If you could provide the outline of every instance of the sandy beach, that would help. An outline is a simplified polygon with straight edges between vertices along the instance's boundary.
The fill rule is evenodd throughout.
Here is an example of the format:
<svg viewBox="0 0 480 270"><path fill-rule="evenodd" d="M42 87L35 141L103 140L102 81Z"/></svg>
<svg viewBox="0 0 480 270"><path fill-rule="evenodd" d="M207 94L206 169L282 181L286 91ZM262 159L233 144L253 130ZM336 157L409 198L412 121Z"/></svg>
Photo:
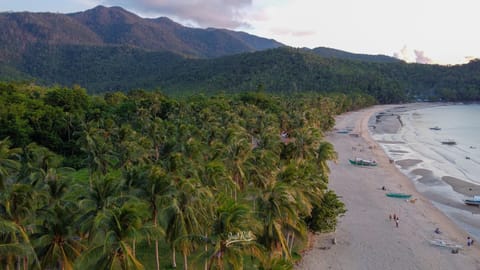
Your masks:
<svg viewBox="0 0 480 270"><path fill-rule="evenodd" d="M469 235L439 210L425 197L415 190L415 186L389 159L382 149L371 137L368 130L370 116L396 106L394 105L384 105L344 114L336 118L336 129L351 129L355 136L333 132L327 135L327 140L335 146L339 158L337 163L330 163L331 171L329 188L335 191L346 205L347 213L340 219L335 232L316 236L312 248L303 255L303 259L295 269L333 269L337 270L364 269L480 269L480 260L478 256L480 249L480 242L475 242L474 246L467 246L467 239ZM441 239L464 246L458 253L452 253L452 249L432 245L428 240ZM375 159L378 163L377 167L357 167L349 164L348 158L356 158ZM395 116L381 115L387 124L381 126L383 132L398 128L399 121L395 121ZM466 194L471 191L471 187L454 178L442 179ZM414 195L411 201L386 197L385 192L400 192ZM403 168L412 166L419 162L418 160L404 160L398 165ZM425 181L429 181L428 172L416 171ZM393 214L399 216L399 226L388 217ZM437 227L441 230L440 234L433 232Z"/></svg>

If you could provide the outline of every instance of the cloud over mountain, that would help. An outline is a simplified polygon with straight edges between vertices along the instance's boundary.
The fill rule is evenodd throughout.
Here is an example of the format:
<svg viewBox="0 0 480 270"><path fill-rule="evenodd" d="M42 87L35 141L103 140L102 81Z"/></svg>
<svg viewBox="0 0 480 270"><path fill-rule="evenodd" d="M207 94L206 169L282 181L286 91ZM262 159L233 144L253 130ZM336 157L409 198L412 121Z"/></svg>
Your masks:
<svg viewBox="0 0 480 270"><path fill-rule="evenodd" d="M394 55L395 58L403 60L407 62L413 62L421 64L433 64L434 62L432 59L426 56L424 51L420 50L413 50L413 52L407 48L406 44L399 52L395 52Z"/></svg>
<svg viewBox="0 0 480 270"><path fill-rule="evenodd" d="M234 29L243 26L249 26L244 19L247 11L252 5L252 0L177 0L173 1L161 0L105 0L103 4L127 7L141 12L155 14L160 14L177 18L181 20L191 22L201 27L214 27Z"/></svg>

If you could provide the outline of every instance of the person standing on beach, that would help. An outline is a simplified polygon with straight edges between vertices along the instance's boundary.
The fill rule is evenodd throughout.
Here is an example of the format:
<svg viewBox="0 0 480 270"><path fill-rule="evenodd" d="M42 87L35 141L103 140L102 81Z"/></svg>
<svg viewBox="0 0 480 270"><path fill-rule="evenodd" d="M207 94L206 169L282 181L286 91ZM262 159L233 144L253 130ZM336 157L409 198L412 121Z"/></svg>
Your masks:
<svg viewBox="0 0 480 270"><path fill-rule="evenodd" d="M399 225L399 217L397 216L395 220L396 225L397 229Z"/></svg>

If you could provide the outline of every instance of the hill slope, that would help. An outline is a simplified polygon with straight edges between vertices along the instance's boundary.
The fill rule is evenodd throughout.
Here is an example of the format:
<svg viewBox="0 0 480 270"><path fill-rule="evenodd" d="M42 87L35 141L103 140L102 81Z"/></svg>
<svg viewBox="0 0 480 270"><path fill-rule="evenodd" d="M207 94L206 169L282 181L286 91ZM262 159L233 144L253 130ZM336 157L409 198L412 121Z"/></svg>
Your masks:
<svg viewBox="0 0 480 270"><path fill-rule="evenodd" d="M0 54L2 61L15 61L26 50L31 46L35 46L39 44L58 45L109 46L131 46L150 51L168 51L190 57L217 57L225 55L280 47L284 45L271 39L262 38L242 32L238 32L222 29L202 29L185 27L166 18L146 19L140 17L119 7L108 7L99 6L87 11L69 14L39 13L24 12L20 13L0 13L0 23L2 27L0 31Z"/></svg>
<svg viewBox="0 0 480 270"><path fill-rule="evenodd" d="M314 52L314 53L327 58L336 58L352 60L371 62L386 63L398 63L403 61L396 58L384 55L377 55L357 54L344 51L331 48L323 47L318 47L311 50Z"/></svg>
<svg viewBox="0 0 480 270"><path fill-rule="evenodd" d="M137 48L108 46L90 47L71 45L52 47L48 50L39 46L27 52L24 61L17 67L15 77L24 74L36 78L38 83L68 85L78 84L92 92L123 91L140 88L147 89L159 89L170 94L176 94L200 92L217 92L222 91L233 92L262 89L272 92L312 91L321 92L341 92L345 93L358 92L368 93L384 103L400 102L417 99L480 100L480 61L474 61L466 65L449 67L429 65L398 63L380 63L356 61L334 58L325 58L301 49L281 48L235 55L212 59L191 59L167 52L148 52Z"/></svg>
<svg viewBox="0 0 480 270"><path fill-rule="evenodd" d="M409 64L384 56L370 56L350 53L328 48L317 48L313 50L296 49L285 47L267 49L279 45L275 41L256 37L242 32L236 32L220 29L198 29L184 27L166 18L144 19L120 8L107 8L100 6L84 12L69 14L31 13L0 13L0 22L4 27L0 28L0 80L35 80L39 83L48 85L57 84L68 86L78 84L93 93L109 91L127 91L133 89L160 89L168 93L235 91L262 89L273 92L311 91L324 92L365 92L375 97L381 102L388 103L419 99L468 100L480 100L480 61L474 61L469 64L449 67L430 65ZM221 57L216 56L234 54Z"/></svg>

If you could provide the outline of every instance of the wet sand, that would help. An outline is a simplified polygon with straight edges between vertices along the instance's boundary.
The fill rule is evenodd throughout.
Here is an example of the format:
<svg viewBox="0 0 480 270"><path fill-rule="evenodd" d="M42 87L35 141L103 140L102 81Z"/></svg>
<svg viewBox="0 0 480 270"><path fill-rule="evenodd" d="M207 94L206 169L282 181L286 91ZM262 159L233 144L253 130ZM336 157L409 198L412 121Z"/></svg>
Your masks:
<svg viewBox="0 0 480 270"><path fill-rule="evenodd" d="M339 162L330 164L331 170L329 187L342 197L348 211L340 220L335 232L316 236L311 250L307 251L296 269L420 269L480 269L480 262L477 258L480 250L477 245L466 247L466 239L468 234L434 206L430 201L416 190L414 185L396 166L371 137L368 131L370 117L376 113L396 106L393 105L377 106L360 111L347 113L337 117L336 128L340 130L349 127L359 137L346 134L332 133L327 136L327 140L333 144L339 156ZM431 245L428 240L439 238L465 246L458 254L453 254L450 249ZM350 165L347 159L354 157L374 159L379 163L377 167L362 168ZM395 132L402 123L393 115L381 117L381 121L390 121L381 132ZM405 200L386 197L385 192L401 192L411 194L413 203ZM455 179L446 179L447 183L468 190L464 183L460 183ZM401 161L400 166L413 167L418 160ZM400 218L398 229L389 217L394 214ZM423 177L428 181L428 171L416 171ZM433 233L436 227L441 229L441 234ZM386 187L387 191L381 191L382 186Z"/></svg>

